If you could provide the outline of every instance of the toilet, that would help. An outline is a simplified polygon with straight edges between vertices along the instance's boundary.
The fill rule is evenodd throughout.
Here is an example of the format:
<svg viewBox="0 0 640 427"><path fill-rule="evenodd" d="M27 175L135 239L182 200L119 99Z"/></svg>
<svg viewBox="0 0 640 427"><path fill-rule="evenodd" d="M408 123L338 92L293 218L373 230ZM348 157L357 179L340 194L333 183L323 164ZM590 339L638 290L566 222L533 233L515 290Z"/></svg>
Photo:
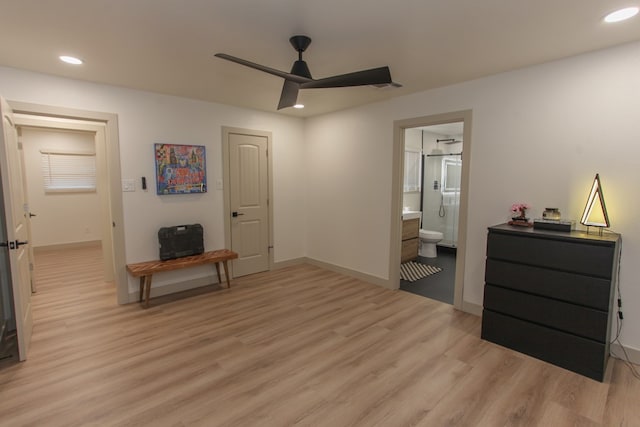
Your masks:
<svg viewBox="0 0 640 427"><path fill-rule="evenodd" d="M420 245L419 250L419 255L423 257L432 258L437 258L437 253L436 244L443 239L443 233L435 231L420 229L419 232Z"/></svg>

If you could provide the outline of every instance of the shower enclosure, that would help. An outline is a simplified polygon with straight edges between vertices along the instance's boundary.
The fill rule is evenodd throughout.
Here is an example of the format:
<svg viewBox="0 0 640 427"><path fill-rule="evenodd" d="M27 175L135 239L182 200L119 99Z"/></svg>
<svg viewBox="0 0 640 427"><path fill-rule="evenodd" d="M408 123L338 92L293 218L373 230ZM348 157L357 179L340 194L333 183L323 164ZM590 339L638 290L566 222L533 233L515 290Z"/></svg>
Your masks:
<svg viewBox="0 0 640 427"><path fill-rule="evenodd" d="M439 245L457 248L458 232L458 225L462 163L462 153L446 154L438 153L436 154L425 154L423 158L424 165L423 170L422 229L442 232L444 236Z"/></svg>

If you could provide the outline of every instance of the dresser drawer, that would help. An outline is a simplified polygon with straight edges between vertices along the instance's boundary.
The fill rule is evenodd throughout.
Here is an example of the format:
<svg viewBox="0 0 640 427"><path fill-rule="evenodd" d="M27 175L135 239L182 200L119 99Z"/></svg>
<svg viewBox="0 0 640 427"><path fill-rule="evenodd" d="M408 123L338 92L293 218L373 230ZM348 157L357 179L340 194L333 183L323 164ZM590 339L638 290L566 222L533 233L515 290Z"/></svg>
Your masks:
<svg viewBox="0 0 640 427"><path fill-rule="evenodd" d="M482 326L482 338L495 343L529 355L581 374L602 382L609 355L608 344L597 342L531 323L485 309L483 313Z"/></svg>
<svg viewBox="0 0 640 427"><path fill-rule="evenodd" d="M484 296L484 308L524 320L604 343L608 341L608 313L606 312L534 295L486 284Z"/></svg>
<svg viewBox="0 0 640 427"><path fill-rule="evenodd" d="M569 240L544 238L533 236L526 236L514 234L504 234L497 232L489 232L487 244L487 257L502 260L534 265L542 267L595 276L602 278L611 278L614 255L614 245L606 242L573 242Z"/></svg>
<svg viewBox="0 0 640 427"><path fill-rule="evenodd" d="M485 283L548 297L598 309L606 312L610 308L611 288L611 280L547 269L493 259L486 259Z"/></svg>

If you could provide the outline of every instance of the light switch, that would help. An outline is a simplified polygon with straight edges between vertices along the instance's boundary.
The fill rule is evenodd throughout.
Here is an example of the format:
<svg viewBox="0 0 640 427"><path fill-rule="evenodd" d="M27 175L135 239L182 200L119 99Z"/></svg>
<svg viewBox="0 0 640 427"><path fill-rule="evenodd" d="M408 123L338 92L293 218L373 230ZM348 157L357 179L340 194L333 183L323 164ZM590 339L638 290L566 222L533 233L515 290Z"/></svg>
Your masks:
<svg viewBox="0 0 640 427"><path fill-rule="evenodd" d="M125 192L135 192L135 180L133 179L123 179L122 182L122 191Z"/></svg>
<svg viewBox="0 0 640 427"><path fill-rule="evenodd" d="M216 182L216 189L218 190L222 190L223 188L223 180L221 179L217 179Z"/></svg>

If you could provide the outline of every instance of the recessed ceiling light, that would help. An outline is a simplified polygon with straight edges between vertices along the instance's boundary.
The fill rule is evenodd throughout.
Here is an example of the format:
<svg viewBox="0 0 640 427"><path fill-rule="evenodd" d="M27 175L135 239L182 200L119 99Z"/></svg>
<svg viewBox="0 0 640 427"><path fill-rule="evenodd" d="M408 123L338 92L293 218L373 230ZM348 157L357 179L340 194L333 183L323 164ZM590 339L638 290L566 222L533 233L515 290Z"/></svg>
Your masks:
<svg viewBox="0 0 640 427"><path fill-rule="evenodd" d="M66 56L62 55L63 56L59 56L59 59L64 62L70 64L75 65L79 65L83 64L83 61L81 59L74 57L70 56Z"/></svg>
<svg viewBox="0 0 640 427"><path fill-rule="evenodd" d="M300 109L304 108L304 105L302 104L295 104L293 107L293 108Z"/></svg>
<svg viewBox="0 0 640 427"><path fill-rule="evenodd" d="M609 14L604 18L605 22L611 23L618 22L628 19L638 14L639 8L637 7L630 7L622 9L613 12Z"/></svg>

